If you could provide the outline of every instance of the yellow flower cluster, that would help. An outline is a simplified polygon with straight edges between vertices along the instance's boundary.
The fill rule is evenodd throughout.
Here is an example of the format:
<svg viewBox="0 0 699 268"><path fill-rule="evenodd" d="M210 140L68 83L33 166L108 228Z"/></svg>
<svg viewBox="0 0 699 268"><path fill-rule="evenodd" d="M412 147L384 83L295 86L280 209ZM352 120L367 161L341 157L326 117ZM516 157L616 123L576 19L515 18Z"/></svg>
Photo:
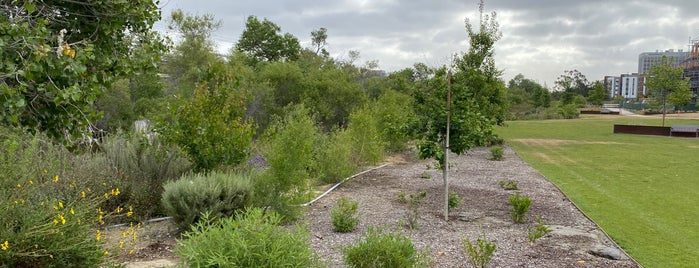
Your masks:
<svg viewBox="0 0 699 268"><path fill-rule="evenodd" d="M4 251L8 249L9 247L9 242L6 240L4 243L0 244L0 248Z"/></svg>
<svg viewBox="0 0 699 268"><path fill-rule="evenodd" d="M67 44L63 46L63 48L62 52L63 56L67 56L74 59L76 51L69 46Z"/></svg>

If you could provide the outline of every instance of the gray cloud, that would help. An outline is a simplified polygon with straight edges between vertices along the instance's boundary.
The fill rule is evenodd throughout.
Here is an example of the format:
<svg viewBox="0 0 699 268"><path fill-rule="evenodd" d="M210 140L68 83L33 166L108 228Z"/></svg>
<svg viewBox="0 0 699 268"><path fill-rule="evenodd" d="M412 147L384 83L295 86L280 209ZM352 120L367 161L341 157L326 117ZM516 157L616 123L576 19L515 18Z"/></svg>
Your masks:
<svg viewBox="0 0 699 268"><path fill-rule="evenodd" d="M507 80L519 73L550 86L564 70L578 69L591 80L598 80L605 76L636 71L638 54L642 52L669 49L687 49L689 36L699 38L699 17L695 14L699 7L699 1L665 0L582 1L566 0L494 0L486 2L486 12L496 11L503 37L496 45L496 64L505 72L503 78ZM164 18L173 10L179 8L194 14L211 14L224 22L222 28L214 34L214 38L225 49L237 41L244 27L245 18L250 15L266 18L278 24L284 32L295 34L305 46L310 44L310 32L321 27L328 28L328 49L334 57L343 58L349 50L361 51L362 61L378 59L380 67L389 71L398 70L420 62L435 66L449 63L450 55L468 50L467 36L463 21L468 17L473 24L478 22L477 1L385 0L357 1L329 1L309 0L259 1L165 0L161 3ZM161 23L156 28L164 31L166 25Z"/></svg>

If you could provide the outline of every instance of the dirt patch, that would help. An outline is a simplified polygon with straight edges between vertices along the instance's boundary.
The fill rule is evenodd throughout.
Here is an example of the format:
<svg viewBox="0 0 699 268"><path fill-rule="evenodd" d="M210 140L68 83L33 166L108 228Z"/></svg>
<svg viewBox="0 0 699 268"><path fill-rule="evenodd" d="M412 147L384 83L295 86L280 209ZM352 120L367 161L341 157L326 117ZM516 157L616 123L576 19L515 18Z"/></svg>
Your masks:
<svg viewBox="0 0 699 268"><path fill-rule="evenodd" d="M453 164L449 176L450 190L456 192L464 202L449 214L449 221L444 221L442 213L444 196L441 171L426 169L432 161L417 161L412 153L392 160L390 165L361 175L347 182L323 198L309 206L305 220L311 235L311 246L330 267L346 267L342 261L341 248L354 243L363 236L368 227L381 227L408 235L418 249L429 249L433 267L472 267L462 245L464 238L472 240L483 234L497 245L497 250L489 267L640 267L623 253L615 260L597 256L598 249L622 251L595 224L584 216L556 187L540 174L521 160L510 147L505 147L503 161L491 161L486 159L490 156L489 148L477 148L462 156L451 156L450 160ZM163 267L179 261L170 249L175 245L176 233L170 229L172 225L159 225L164 223L158 223L150 233L143 233L137 253L124 261L130 267ZM333 232L330 220L330 210L341 197L348 197L359 202L360 223L354 232L341 234ZM410 230L403 226L408 210L407 205L398 201L398 194L418 193L424 191L428 193L419 209L419 228ZM516 192L531 198L532 204L525 224L515 224L510 220L508 196ZM534 220L536 214L555 230L532 244L527 237L527 228ZM499 188L499 180L515 180L520 190L510 191Z"/></svg>

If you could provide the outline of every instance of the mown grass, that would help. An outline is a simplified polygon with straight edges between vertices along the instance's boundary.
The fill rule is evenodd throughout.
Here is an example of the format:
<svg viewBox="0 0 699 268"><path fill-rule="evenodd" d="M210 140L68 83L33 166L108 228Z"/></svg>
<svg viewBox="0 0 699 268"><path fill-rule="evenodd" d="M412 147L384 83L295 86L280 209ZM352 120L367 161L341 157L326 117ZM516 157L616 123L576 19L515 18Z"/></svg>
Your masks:
<svg viewBox="0 0 699 268"><path fill-rule="evenodd" d="M616 242L645 267L691 267L699 264L699 193L699 139L621 134L613 134L613 124L661 125L661 119L633 117L602 117L596 116L574 120L520 121L507 122L507 126L498 128L497 132L511 145L524 160L561 188L579 207L602 227ZM666 120L666 127L675 124L690 124L699 125L699 120L670 119Z"/></svg>

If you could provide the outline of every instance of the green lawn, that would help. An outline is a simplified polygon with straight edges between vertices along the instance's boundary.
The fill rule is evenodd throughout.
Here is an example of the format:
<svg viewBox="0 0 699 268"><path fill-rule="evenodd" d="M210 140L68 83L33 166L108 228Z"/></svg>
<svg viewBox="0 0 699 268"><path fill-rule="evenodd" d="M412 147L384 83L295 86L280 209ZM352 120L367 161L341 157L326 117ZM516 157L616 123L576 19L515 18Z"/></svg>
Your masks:
<svg viewBox="0 0 699 268"><path fill-rule="evenodd" d="M647 119L636 117L605 116L571 120L527 121L508 122L497 130L524 160L561 188L575 203L601 226L616 242L645 267L696 267L699 262L699 139L621 134L613 134L613 124L661 125L660 119ZM699 120L668 119L666 126L674 124L699 124Z"/></svg>

